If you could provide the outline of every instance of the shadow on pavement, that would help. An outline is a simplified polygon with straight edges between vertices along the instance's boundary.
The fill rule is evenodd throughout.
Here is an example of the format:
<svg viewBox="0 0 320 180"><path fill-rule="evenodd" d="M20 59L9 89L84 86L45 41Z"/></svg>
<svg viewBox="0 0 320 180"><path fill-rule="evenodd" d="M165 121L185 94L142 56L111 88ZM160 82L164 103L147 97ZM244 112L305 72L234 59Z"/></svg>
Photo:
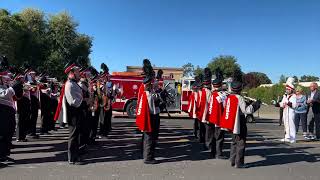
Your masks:
<svg viewBox="0 0 320 180"><path fill-rule="evenodd" d="M113 129L108 138L104 139L98 140L96 145L89 147L89 154L83 156L87 164L95 163L136 160L142 159L141 142L141 135L137 130L134 122L113 122ZM156 158L158 158L160 163L171 162L184 161L188 160L193 161L205 160L209 158L209 152L204 149L203 145L196 141L193 136L192 131L193 130L182 128L178 125L161 125L160 132L160 139L157 146L156 153ZM293 147L279 143L270 143L263 142L264 138L264 135L271 132L265 131L257 131L259 132L250 131L248 138L250 140L255 140L255 142L248 144L247 156L260 156L266 159L257 162L249 163L249 167L256 167L277 165L300 162L304 161L309 162L319 162L320 154L311 154L304 151L315 147ZM42 163L67 161L67 141L58 142L60 143L30 144L16 145L16 151L12 154L33 153L52 153L53 155L49 157L41 157L16 160L15 164L37 164ZM59 132L47 137L47 140L55 140L55 138L61 138L61 134L65 133L68 130L64 129ZM230 135L226 135L225 152L226 154L229 150L230 146ZM21 148L28 148L29 150L18 150Z"/></svg>

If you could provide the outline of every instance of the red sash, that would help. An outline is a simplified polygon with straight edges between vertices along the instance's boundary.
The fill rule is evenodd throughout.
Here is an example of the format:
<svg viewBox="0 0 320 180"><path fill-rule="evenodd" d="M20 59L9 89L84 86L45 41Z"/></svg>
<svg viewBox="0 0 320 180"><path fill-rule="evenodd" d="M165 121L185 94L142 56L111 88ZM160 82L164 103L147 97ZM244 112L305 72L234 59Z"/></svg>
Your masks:
<svg viewBox="0 0 320 180"><path fill-rule="evenodd" d="M195 95L193 94L196 92L192 92L189 98L188 107L189 117L192 118L193 118L193 116L195 105L195 101L194 103L195 99Z"/></svg>
<svg viewBox="0 0 320 180"><path fill-rule="evenodd" d="M138 100L137 109L136 120L136 124L138 127L140 131L148 132L152 132L151 123L151 121L149 107L147 96L147 94L148 93L145 92L141 93Z"/></svg>
<svg viewBox="0 0 320 180"><path fill-rule="evenodd" d="M232 132L239 121L237 120L238 106L239 101L236 95L229 95L227 99L226 100L226 107L225 107L223 115L220 122L220 127L223 128L230 130Z"/></svg>
<svg viewBox="0 0 320 180"><path fill-rule="evenodd" d="M220 126L220 122L223 111L223 104L218 102L217 97L219 96L218 92L213 92L210 99L209 106L208 110L209 122L218 126Z"/></svg>
<svg viewBox="0 0 320 180"><path fill-rule="evenodd" d="M64 95L65 88L65 84L64 83L61 89L59 100L58 104L54 118L54 121L57 121L59 118L62 108L63 99Z"/></svg>
<svg viewBox="0 0 320 180"><path fill-rule="evenodd" d="M206 100L207 102L206 97L206 91L204 87L201 91L201 97L200 101L199 106L198 116L197 116L200 121L202 121L202 120L204 113L206 105Z"/></svg>

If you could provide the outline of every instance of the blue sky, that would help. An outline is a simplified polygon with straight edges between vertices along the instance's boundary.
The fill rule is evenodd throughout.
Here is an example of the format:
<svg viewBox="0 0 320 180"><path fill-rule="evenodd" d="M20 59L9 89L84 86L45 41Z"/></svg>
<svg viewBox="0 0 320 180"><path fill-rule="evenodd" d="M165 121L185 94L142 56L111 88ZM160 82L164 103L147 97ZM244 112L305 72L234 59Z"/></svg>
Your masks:
<svg viewBox="0 0 320 180"><path fill-rule="evenodd" d="M154 65L161 66L179 67L188 62L204 67L214 57L221 55L232 55L236 57L244 72L257 71L266 73L274 81L278 81L281 74L290 75L299 75L308 74L320 76L320 0L223 0L103 0L0 0L0 7L5 8L14 13L28 7L38 8L48 13L57 13L64 10L69 12L79 24L79 31L94 37L91 59L94 66L99 67L101 62L107 63L111 71L124 71L127 65L140 65L143 58L149 57Z"/></svg>

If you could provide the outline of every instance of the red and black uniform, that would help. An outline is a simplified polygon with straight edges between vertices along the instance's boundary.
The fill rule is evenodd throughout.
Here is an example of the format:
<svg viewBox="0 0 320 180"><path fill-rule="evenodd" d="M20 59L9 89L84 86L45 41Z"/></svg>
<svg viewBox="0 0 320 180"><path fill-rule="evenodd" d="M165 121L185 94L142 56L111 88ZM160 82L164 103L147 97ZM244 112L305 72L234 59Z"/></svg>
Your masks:
<svg viewBox="0 0 320 180"><path fill-rule="evenodd" d="M15 119L15 114L16 112L14 102L15 97L17 98L21 98L23 93L23 90L22 83L16 81L12 87L10 87L7 85L3 84L2 79L0 82L0 124L1 122L0 131L0 162L3 161L11 159L7 157L10 155L10 151L12 146L12 138L14 134L16 122ZM0 78L2 78L1 70L0 68Z"/></svg>
<svg viewBox="0 0 320 180"><path fill-rule="evenodd" d="M245 149L246 144L247 130L245 114L251 114L255 112L260 106L261 102L259 100L251 105L247 105L244 99L241 95L235 94L230 94L226 100L225 105L225 109L220 122L220 127L226 129L232 133L232 140L230 152L230 157L231 165L237 167L243 167L244 163Z"/></svg>
<svg viewBox="0 0 320 180"><path fill-rule="evenodd" d="M40 100L41 118L41 131L40 129L41 134L48 134L51 129L52 123L53 118L52 117L51 110L52 112L51 99L51 89L45 86L42 86L40 90Z"/></svg>
<svg viewBox="0 0 320 180"><path fill-rule="evenodd" d="M142 138L143 144L143 154L144 162L146 163L150 162L155 161L154 157L155 151L156 141L156 137L155 133L156 125L155 123L157 119L157 115L155 103L156 100L153 93L152 94L149 90L145 89L145 91L139 93L138 98L137 109L136 122L137 126L139 129L143 134Z"/></svg>
<svg viewBox="0 0 320 180"><path fill-rule="evenodd" d="M208 106L211 94L211 90L210 89L205 87L204 89L203 87L200 93L200 100L199 105L198 118L200 125L199 124L200 130L200 136L199 136L201 144L202 143L206 143L206 131L208 123Z"/></svg>
<svg viewBox="0 0 320 180"><path fill-rule="evenodd" d="M197 118L199 130L199 141L200 143L204 143L205 142L206 128L203 122L202 123L202 119L204 111L204 106L206 102L205 98L206 96L205 91L203 89L205 88L201 88L198 92L198 96L199 100L196 105L197 107L197 112L196 110L197 115Z"/></svg>
<svg viewBox="0 0 320 180"><path fill-rule="evenodd" d="M27 134L33 138L38 138L38 135L36 133L36 128L38 116L38 111L40 107L40 102L39 97L40 99L40 94L38 86L36 83L33 83L34 87L35 86L37 87L31 88L30 92L31 106L31 110L30 121L28 131L29 134Z"/></svg>
<svg viewBox="0 0 320 180"><path fill-rule="evenodd" d="M193 90L189 98L188 106L188 110L189 116L190 118L194 119L193 131L195 138L199 138L199 123L200 123L198 119L197 118L197 114L198 108L197 104L200 102L200 98L198 90L199 89L193 88Z"/></svg>
<svg viewBox="0 0 320 180"><path fill-rule="evenodd" d="M206 143L207 147L211 150L211 157L218 158L224 158L222 152L223 145L224 139L224 131L220 129L220 125L219 127L221 116L222 118L223 110L223 103L224 97L223 93L216 90L212 92L209 103L208 108L208 120L209 122L207 126L206 133Z"/></svg>

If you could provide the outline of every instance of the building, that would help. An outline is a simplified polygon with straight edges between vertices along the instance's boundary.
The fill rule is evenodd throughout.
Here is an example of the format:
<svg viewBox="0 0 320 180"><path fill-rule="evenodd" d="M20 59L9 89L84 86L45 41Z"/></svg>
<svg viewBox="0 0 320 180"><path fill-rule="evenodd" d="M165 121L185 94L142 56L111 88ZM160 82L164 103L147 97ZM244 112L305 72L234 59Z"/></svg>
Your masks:
<svg viewBox="0 0 320 180"><path fill-rule="evenodd" d="M176 82L181 80L181 79L183 76L183 68L164 67L156 67L154 66L153 68L156 73L157 73L158 70L161 69L163 70L163 76L165 77L169 77L175 79ZM127 66L127 72L139 73L140 75L142 72L142 67L140 66Z"/></svg>

